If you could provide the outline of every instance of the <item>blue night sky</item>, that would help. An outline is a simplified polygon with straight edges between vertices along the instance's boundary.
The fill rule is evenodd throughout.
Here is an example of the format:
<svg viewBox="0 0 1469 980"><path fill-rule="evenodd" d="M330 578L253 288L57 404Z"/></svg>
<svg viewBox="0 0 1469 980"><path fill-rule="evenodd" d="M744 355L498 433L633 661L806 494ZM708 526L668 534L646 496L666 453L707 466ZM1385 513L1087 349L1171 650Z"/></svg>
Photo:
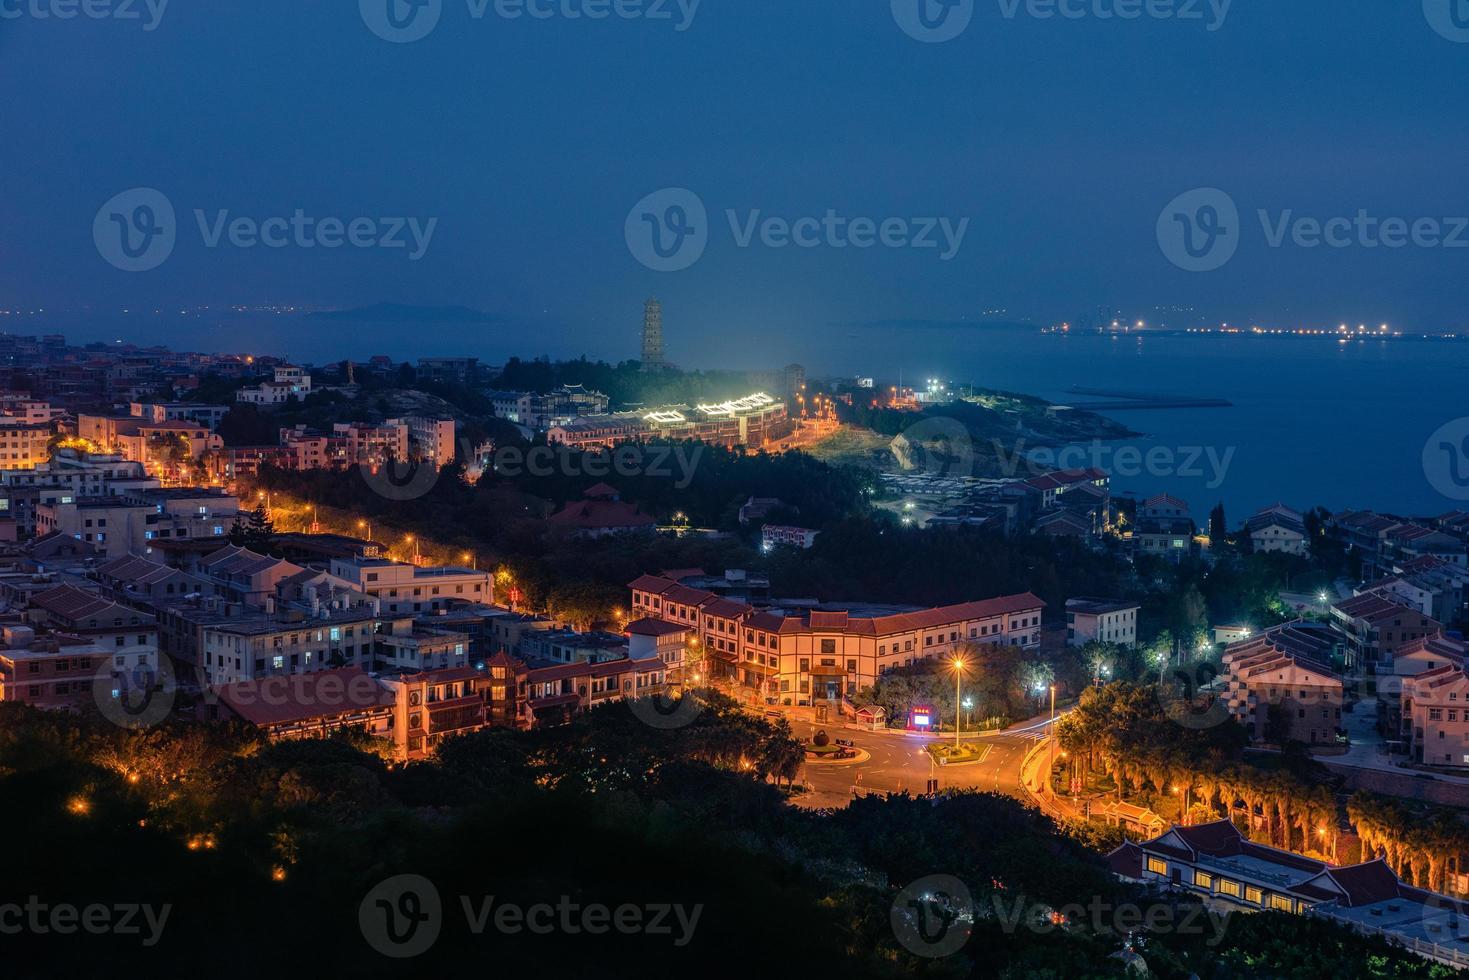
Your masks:
<svg viewBox="0 0 1469 980"><path fill-rule="evenodd" d="M1467 214L1469 47L1434 32L1418 0L1235 0L1218 31L1201 21L1004 16L1010 0L977 0L968 30L948 43L920 44L899 29L888 0L703 0L688 31L669 20L538 20L471 17L467 0L445 0L438 28L417 43L389 44L370 31L352 0L171 0L155 30L125 20L0 19L0 135L0 307L62 311L69 335L106 336L118 310L280 303L340 309L382 302L473 307L502 319L450 336L361 326L297 344L307 354L442 353L473 346L628 357L643 297L659 294L683 339L675 358L696 366L768 362L786 337L844 336L845 323L886 320L955 321L1003 307L1010 319L1061 320L1106 303L1133 311L1184 305L1224 319L1312 325L1364 320L1426 330L1468 329L1469 248L1269 248L1255 211L1439 219ZM723 212L759 209L764 215L968 218L962 249L947 263L932 250L737 247ZM420 261L399 250L204 247L193 209L236 216L412 216L439 221ZM93 219L109 197L136 186L160 189L178 210L178 246L159 269L129 274L104 262L92 240ZM1217 272L1185 273L1162 255L1155 224L1170 199L1199 186L1225 189L1243 216L1238 255ZM684 271L656 273L636 261L623 236L633 203L664 187L688 187L709 207L711 239L703 258ZM129 336L191 347L187 335L161 325L157 336ZM13 318L3 329L39 332L45 318ZM5 10L52 0L2 0Z"/></svg>

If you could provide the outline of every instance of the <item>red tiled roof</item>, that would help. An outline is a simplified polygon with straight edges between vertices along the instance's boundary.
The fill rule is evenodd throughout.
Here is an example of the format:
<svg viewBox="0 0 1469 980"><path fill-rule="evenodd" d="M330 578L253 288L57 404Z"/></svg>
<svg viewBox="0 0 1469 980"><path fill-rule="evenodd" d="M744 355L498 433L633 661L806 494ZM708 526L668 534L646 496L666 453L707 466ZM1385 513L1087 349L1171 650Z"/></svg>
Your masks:
<svg viewBox="0 0 1469 980"><path fill-rule="evenodd" d="M1326 874L1347 894L1342 905L1353 906L1364 905L1399 897L1400 882L1396 875L1381 858L1370 862L1330 870Z"/></svg>
<svg viewBox="0 0 1469 980"><path fill-rule="evenodd" d="M560 511L548 518L548 522L558 526L590 529L655 527L656 522L653 518L644 514L634 504L604 499L586 499L568 504Z"/></svg>
<svg viewBox="0 0 1469 980"><path fill-rule="evenodd" d="M219 700L238 716L258 726L276 725L365 711L392 705L396 696L359 666L297 675L283 675L213 688Z"/></svg>
<svg viewBox="0 0 1469 980"><path fill-rule="evenodd" d="M1126 841L1107 855L1106 859L1113 873L1126 878L1138 879L1142 878L1142 873L1144 854L1141 848L1131 841Z"/></svg>
<svg viewBox="0 0 1469 980"><path fill-rule="evenodd" d="M687 626L673 623L653 618L642 618L628 624L625 629L626 634L645 636L665 636L688 631L694 628Z"/></svg>

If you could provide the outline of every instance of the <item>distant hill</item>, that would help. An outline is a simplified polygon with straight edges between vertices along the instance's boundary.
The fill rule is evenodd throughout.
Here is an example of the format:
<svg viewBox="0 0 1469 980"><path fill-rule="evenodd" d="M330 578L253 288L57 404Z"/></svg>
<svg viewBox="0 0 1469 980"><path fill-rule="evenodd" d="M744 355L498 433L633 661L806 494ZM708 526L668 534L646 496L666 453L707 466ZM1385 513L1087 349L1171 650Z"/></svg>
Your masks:
<svg viewBox="0 0 1469 980"><path fill-rule="evenodd" d="M344 322L379 323L488 323L498 319L490 314L461 306L413 306L385 302L366 307L336 311L312 312L307 318Z"/></svg>

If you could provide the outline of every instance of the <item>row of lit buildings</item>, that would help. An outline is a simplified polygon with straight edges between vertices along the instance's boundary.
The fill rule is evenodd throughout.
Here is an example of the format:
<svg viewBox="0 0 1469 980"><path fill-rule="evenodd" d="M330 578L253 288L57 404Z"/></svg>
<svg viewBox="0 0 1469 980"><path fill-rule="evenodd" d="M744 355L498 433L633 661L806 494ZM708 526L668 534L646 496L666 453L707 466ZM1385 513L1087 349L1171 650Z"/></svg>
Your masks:
<svg viewBox="0 0 1469 980"><path fill-rule="evenodd" d="M786 404L762 392L716 404L678 405L646 410L586 416L551 426L547 432L548 442L580 449L607 448L630 442L698 440L718 445L759 447L788 435L791 429Z"/></svg>
<svg viewBox="0 0 1469 980"><path fill-rule="evenodd" d="M1030 648L1038 645L1044 601L1028 593L928 609L867 605L788 607L761 607L682 584L668 577L644 576L630 584L633 620L658 622L674 629L660 631L663 636L681 630L683 642L696 646L713 677L726 677L786 704L801 705L844 698L874 684L887 671L923 660L952 658L966 643L997 644ZM636 621L629 629L643 628Z"/></svg>

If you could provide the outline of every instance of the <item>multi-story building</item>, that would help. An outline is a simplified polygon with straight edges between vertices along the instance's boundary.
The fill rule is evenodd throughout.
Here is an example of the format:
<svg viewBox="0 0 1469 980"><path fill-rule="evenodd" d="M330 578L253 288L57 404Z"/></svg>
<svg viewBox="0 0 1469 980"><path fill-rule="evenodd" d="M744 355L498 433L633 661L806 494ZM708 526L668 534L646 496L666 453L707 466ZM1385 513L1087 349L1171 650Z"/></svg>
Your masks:
<svg viewBox="0 0 1469 980"><path fill-rule="evenodd" d="M427 671L463 668L468 664L469 639L466 634L446 629L430 629L416 623L411 616L382 621L376 636L373 663L374 670L393 672L410 671L416 673Z"/></svg>
<svg viewBox="0 0 1469 980"><path fill-rule="evenodd" d="M283 581L304 571L303 567L279 558L262 555L241 547L226 545L203 558L197 564L196 574L206 585L207 593L254 608L266 608Z"/></svg>
<svg viewBox="0 0 1469 980"><path fill-rule="evenodd" d="M457 383L461 384L472 383L478 379L480 371L478 357L424 357L417 360L417 377L429 381Z"/></svg>
<svg viewBox="0 0 1469 980"><path fill-rule="evenodd" d="M297 608L279 613L217 612L217 622L199 622L200 657L198 665L205 681L213 686L280 675L295 675L344 666L357 666L366 669L372 667L379 617L371 607L328 606L312 616Z"/></svg>
<svg viewBox="0 0 1469 980"><path fill-rule="evenodd" d="M584 449L616 446L625 442L663 440L695 440L731 447L759 447L788 433L790 426L786 404L763 393L757 393L741 399L715 404L677 405L642 411L581 418L551 427L547 435L550 443Z"/></svg>
<svg viewBox="0 0 1469 980"><path fill-rule="evenodd" d="M714 675L734 678L743 684L796 705L843 698L871 685L886 671L927 659L949 659L970 643L1031 647L1038 644L1044 601L1028 593L931 609L867 606L761 609L652 575L631 582L633 618L648 617L695 628Z"/></svg>
<svg viewBox="0 0 1469 980"><path fill-rule="evenodd" d="M690 660L689 651L699 631L695 627L653 618L642 618L628 624L625 630L628 655L633 660L659 659L664 663L668 682L694 686L706 680L703 676L696 676L685 669Z"/></svg>
<svg viewBox="0 0 1469 980"><path fill-rule="evenodd" d="M146 554L155 540L162 539L200 539L223 538L238 513L238 499L217 489L199 488L144 489L108 497L69 498L66 494L36 504L36 529L39 536L59 533L96 545L105 557L114 558L130 554Z"/></svg>
<svg viewBox="0 0 1469 980"><path fill-rule="evenodd" d="M1441 665L1402 678L1401 710L1407 751L1412 759L1423 764L1459 768L1469 767L1469 678L1462 658L1447 657Z"/></svg>
<svg viewBox="0 0 1469 980"><path fill-rule="evenodd" d="M18 420L7 417L0 417L0 468L26 470L47 464L50 455L48 447L49 441L56 432L56 426L50 422L35 422Z"/></svg>
<svg viewBox="0 0 1469 980"><path fill-rule="evenodd" d="M1132 538L1137 553L1164 558L1175 563L1192 554L1192 541L1195 528L1186 502L1164 493L1150 498L1138 507Z"/></svg>
<svg viewBox="0 0 1469 980"><path fill-rule="evenodd" d="M208 452L222 450L223 442L208 425L193 421L175 420L154 421L147 418L131 416L100 416L83 414L78 417L78 436L110 453L119 453L123 459L141 463L151 471L161 472L189 461L198 459Z"/></svg>
<svg viewBox="0 0 1469 980"><path fill-rule="evenodd" d="M1135 646L1137 638L1137 615L1141 606L1134 602L1087 597L1067 599L1066 608L1068 645L1078 647L1092 641L1118 644L1129 647Z"/></svg>
<svg viewBox="0 0 1469 980"><path fill-rule="evenodd" d="M336 423L333 428L334 437L341 440L348 465L357 464L381 465L389 460L406 461L410 458L409 428L399 420L380 425L358 422Z"/></svg>
<svg viewBox="0 0 1469 980"><path fill-rule="evenodd" d="M16 624L0 625L0 702L19 702L45 709L74 709L94 700L96 679L106 673L113 656L112 652L95 639L60 633L38 635L32 627Z"/></svg>
<svg viewBox="0 0 1469 980"><path fill-rule="evenodd" d="M242 388L236 392L236 402L268 407L283 405L293 398L303 399L312 392L312 381L310 375L299 367L292 365L280 365L274 368L274 381L265 381L256 386Z"/></svg>
<svg viewBox="0 0 1469 980"><path fill-rule="evenodd" d="M451 418L441 418L418 416L409 416L399 419L389 419L385 424L389 426L405 426L408 432L409 457L398 457L430 462L439 467L443 467L454 461L456 454L456 422Z"/></svg>
<svg viewBox="0 0 1469 980"><path fill-rule="evenodd" d="M1408 682L1415 676L1447 666L1462 668L1466 660L1466 651L1462 640L1439 636L1425 638L1400 649L1394 659L1391 674L1378 674L1376 686L1379 726L1389 740L1399 743L1395 748L1406 748L1413 743L1413 694Z"/></svg>
<svg viewBox="0 0 1469 980"><path fill-rule="evenodd" d="M1125 843L1107 855L1113 873L1122 878L1203 897L1214 907L1234 911L1274 910L1321 917L1366 935L1379 936L1428 958L1462 969L1469 968L1469 932L1462 927L1469 903L1403 883L1381 857L1350 866L1338 866L1251 841L1227 819L1193 826L1176 825L1152 840Z"/></svg>
<svg viewBox="0 0 1469 980"><path fill-rule="evenodd" d="M447 608L455 602L493 602L493 587L490 573L450 566L422 567L380 559L337 560L331 561L331 575L350 583L353 588L381 601L382 612L388 615L429 613Z"/></svg>
<svg viewBox="0 0 1469 980"><path fill-rule="evenodd" d="M567 628L529 630L522 635L519 646L519 656L535 664L599 662L626 658L629 654L629 643L623 635L597 631L582 632Z"/></svg>
<svg viewBox="0 0 1469 980"><path fill-rule="evenodd" d="M1440 634L1443 626L1419 610L1406 606L1395 593L1379 590L1351 597L1336 604L1331 609L1332 622L1347 638L1351 655L1348 661L1348 668L1365 668L1369 665L1386 669L1390 668L1397 651L1423 638Z"/></svg>
<svg viewBox="0 0 1469 980"><path fill-rule="evenodd" d="M1341 641L1325 624L1298 621L1280 625L1227 647L1223 660L1227 680L1226 699L1230 711L1256 741L1265 741L1270 734L1277 741L1291 740L1311 744L1332 744L1341 725L1343 681L1335 666ZM1273 718L1283 731L1267 732Z"/></svg>
<svg viewBox="0 0 1469 980"><path fill-rule="evenodd" d="M762 549L768 552L777 547L791 547L808 550L813 546L819 531L807 528L769 524L762 527Z"/></svg>
<svg viewBox="0 0 1469 980"><path fill-rule="evenodd" d="M223 417L229 410L229 406L217 405L199 402L178 402L156 403L133 402L129 404L129 414L156 423L168 421L190 422L205 426L211 431L215 430Z"/></svg>
<svg viewBox="0 0 1469 980"><path fill-rule="evenodd" d="M151 686L158 675L158 628L155 616L71 585L60 585L31 596L25 615L28 623L37 628L81 637L94 642L112 658L115 676L128 678L138 687Z"/></svg>
<svg viewBox="0 0 1469 980"><path fill-rule="evenodd" d="M1305 557L1309 552L1309 543L1304 518L1300 513L1282 504L1278 503L1256 513L1246 521L1245 531L1251 542L1252 550L1257 553L1281 553Z"/></svg>

